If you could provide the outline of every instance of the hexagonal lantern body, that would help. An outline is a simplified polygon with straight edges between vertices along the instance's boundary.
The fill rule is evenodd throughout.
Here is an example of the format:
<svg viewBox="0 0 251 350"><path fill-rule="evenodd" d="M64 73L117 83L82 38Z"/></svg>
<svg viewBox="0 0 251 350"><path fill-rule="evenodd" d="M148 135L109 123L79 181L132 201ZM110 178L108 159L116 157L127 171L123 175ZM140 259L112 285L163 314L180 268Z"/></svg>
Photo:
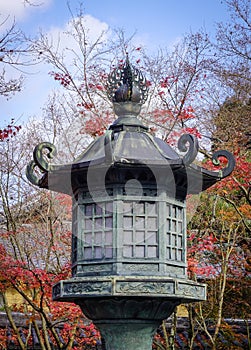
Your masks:
<svg viewBox="0 0 251 350"><path fill-rule="evenodd" d="M159 276L186 277L186 234L185 205L184 200L179 200L170 194L166 186L173 186L174 178L169 178L170 168L162 169L150 164L133 165L120 163L111 165L96 165L88 167L86 181L79 184L74 192L75 203L73 209L72 274L76 277L118 275L130 276L137 275L147 276L152 275ZM125 131L122 135L118 135L118 143L120 137L125 138L133 133L138 146L142 137L146 137L145 132L132 131ZM132 137L129 144L134 147Z"/></svg>
<svg viewBox="0 0 251 350"><path fill-rule="evenodd" d="M73 210L72 273L75 277L89 276L126 275L126 276L139 275L150 276L148 275L179 277L184 278L186 274L186 262L185 207L184 203L169 197L164 189L158 196L155 189L147 187L142 189L143 195L139 194L138 183L131 178L132 187L125 192L124 184L109 188L109 198L103 197L101 193L95 192L95 201L90 196L89 191L79 190L78 197ZM126 170L123 175L128 176Z"/></svg>
<svg viewBox="0 0 251 350"><path fill-rule="evenodd" d="M206 300L206 286L189 280L186 274L186 219L185 202L187 194L199 193L231 173L235 164L231 154L226 151L218 151L212 156L215 161L220 155L228 159L228 165L220 172L212 172L191 164L197 155L198 147L196 138L190 135L182 135L178 143L178 149L183 155L182 157L165 142L151 134L137 117L145 97L145 81L139 72L127 63L124 67L109 77L110 93L118 119L113 123L104 135L96 139L74 163L66 165L49 165L44 159L44 150L47 149L49 158L54 155L55 147L47 142L37 146L34 152L34 160L28 165L27 174L30 181L40 187L69 194L73 196L72 243L72 278L54 285L53 300L72 301L81 306L84 313L98 325L105 339L107 350L151 349L152 335L163 318L167 318L179 303ZM46 173L39 180L33 171L36 166ZM122 82L118 84L118 75Z"/></svg>

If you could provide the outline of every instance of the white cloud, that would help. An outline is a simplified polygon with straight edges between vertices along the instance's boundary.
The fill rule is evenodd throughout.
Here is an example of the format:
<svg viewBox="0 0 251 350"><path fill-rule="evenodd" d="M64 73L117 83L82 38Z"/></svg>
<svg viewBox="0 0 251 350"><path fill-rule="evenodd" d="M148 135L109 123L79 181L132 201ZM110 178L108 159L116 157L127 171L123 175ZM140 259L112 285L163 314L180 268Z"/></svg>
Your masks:
<svg viewBox="0 0 251 350"><path fill-rule="evenodd" d="M47 33L47 37L52 39L52 43L61 51L70 46L74 49L76 49L75 45L77 44L73 39L69 41L70 37L69 37L68 33L72 33L76 31L74 31L74 22L78 21L77 17L68 22L64 28L60 28L54 27ZM102 33L107 31L109 27L107 23L101 21L95 18L90 15L84 15L82 22L85 29L86 39L89 43L94 43L99 38ZM74 48L72 46L74 44Z"/></svg>
<svg viewBox="0 0 251 350"><path fill-rule="evenodd" d="M32 11L36 10L40 10L46 7L50 4L52 0L26 0L28 1L22 0L0 0L0 14L1 22L3 22L7 17L10 21L11 20L15 19L17 21L25 19Z"/></svg>
<svg viewBox="0 0 251 350"><path fill-rule="evenodd" d="M34 72L26 76L24 88L21 92L12 97L12 99L8 101L0 95L1 109L0 120L7 120L11 117L18 119L20 116L23 121L27 120L31 116L39 116L46 102L47 98L53 89L58 86L58 85L48 73L52 68L44 64L40 66L29 67ZM65 26L59 27L52 27L50 31L44 34L48 39L53 48L60 54L65 50L64 61L67 64L71 64L73 56L73 51L81 56L78 45L67 33L67 32L72 30L73 20L70 20ZM95 42L102 32L108 30L108 25L89 15L84 17L85 25L89 42ZM10 75L13 77L19 73L12 70ZM28 66L24 71L29 71ZM0 0L0 5L4 0ZM105 36L103 40L107 39ZM6 66L7 71L9 71Z"/></svg>
<svg viewBox="0 0 251 350"><path fill-rule="evenodd" d="M104 22L102 22L98 19L93 17L90 15L85 15L84 18L84 22L85 26L87 29L87 36L91 43L95 42L102 33L108 30L108 24ZM72 25L70 21L68 25L71 28Z"/></svg>
<svg viewBox="0 0 251 350"><path fill-rule="evenodd" d="M86 15L81 18L76 17L68 21L65 26L60 28L56 27L52 27L48 33L45 33L45 37L46 37L48 41L48 45L51 47L51 51L57 52L57 55L65 58L63 60L65 65L69 65L73 70L73 66L77 67L79 64L81 67L81 61L83 58L83 53L79 44L80 40L82 45L84 40L85 40L89 48L94 44L96 48L100 47L95 45L99 38L101 38L101 42L105 43L108 39L109 33L109 28L108 23L102 22L98 19L93 17L90 15ZM78 30L74 29L74 26L77 26L78 21L81 21L81 26L78 26ZM95 49L91 52L94 54L96 53ZM82 26L84 29L85 33L83 33ZM85 37L82 35L85 34Z"/></svg>

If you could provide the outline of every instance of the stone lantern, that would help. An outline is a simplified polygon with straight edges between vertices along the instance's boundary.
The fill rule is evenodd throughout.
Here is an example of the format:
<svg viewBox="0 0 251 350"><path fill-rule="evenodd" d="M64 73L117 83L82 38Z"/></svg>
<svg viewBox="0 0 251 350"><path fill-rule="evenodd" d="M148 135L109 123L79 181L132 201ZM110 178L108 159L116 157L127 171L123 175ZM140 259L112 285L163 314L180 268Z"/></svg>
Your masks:
<svg viewBox="0 0 251 350"><path fill-rule="evenodd" d="M114 70L108 78L108 95L113 103L114 111L118 118L103 135L94 140L89 146L72 164L62 165L52 165L45 159L54 157L56 150L51 143L42 143L34 149L34 160L27 166L27 177L34 184L40 187L72 195L73 201L72 236L72 278L58 282L53 289L53 300L73 302L79 305L86 316L90 318L99 329L105 341L107 350L150 350L152 346L152 338L161 321L171 315L175 307L179 304L206 300L206 286L187 279L186 242L186 196L203 191L230 174L234 167L234 159L228 151L218 151L212 156L215 163L220 156L226 158L228 162L227 166L219 172L213 172L192 164L198 152L197 139L191 135L182 135L178 142L178 153L162 140L152 135L138 117L142 105L147 97L147 84L140 71L131 65L127 59L124 65ZM37 166L44 174L38 179L35 170Z"/></svg>

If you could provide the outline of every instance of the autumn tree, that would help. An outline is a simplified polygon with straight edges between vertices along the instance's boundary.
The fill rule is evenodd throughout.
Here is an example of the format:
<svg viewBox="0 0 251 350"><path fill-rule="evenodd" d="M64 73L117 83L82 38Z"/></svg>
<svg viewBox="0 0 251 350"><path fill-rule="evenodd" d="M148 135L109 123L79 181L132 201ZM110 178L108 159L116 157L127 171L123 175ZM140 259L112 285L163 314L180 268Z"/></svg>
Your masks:
<svg viewBox="0 0 251 350"><path fill-rule="evenodd" d="M206 89L208 84L209 61L211 44L207 34L203 31L187 34L179 43L175 45L173 50L161 49L154 55L150 55L145 48L134 44L134 36L128 36L121 30L112 30L105 27L93 38L88 29L88 17L81 8L76 14L72 13L66 30L62 39L42 33L32 42L32 48L37 54L37 60L48 63L49 73L62 88L61 93L67 100L71 99L72 107L75 102L75 110L71 112L82 117L83 131L94 137L100 135L114 119L111 103L107 97L106 88L107 76L113 69L124 62L127 54L132 65L143 71L147 79L149 91L148 98L142 109L141 116L154 132L160 133L164 140L174 142L182 132L190 132L200 137L205 100L208 94ZM61 46L66 40L71 42L71 48ZM211 55L211 64L213 64L213 55Z"/></svg>
<svg viewBox="0 0 251 350"><path fill-rule="evenodd" d="M20 72L26 67L33 65L29 43L23 32L19 29L14 20L11 24L8 17L2 18L0 13L1 20L0 23L1 32L0 39L0 95L2 99L4 98L8 100L23 89L24 83L24 74ZM10 116L1 116L2 123L0 125L0 142L13 136L20 130L21 126Z"/></svg>
<svg viewBox="0 0 251 350"><path fill-rule="evenodd" d="M250 223L251 211L250 193L251 173L250 152L247 142L247 132L249 125L248 119L250 114L249 102L232 99L226 101L220 108L212 120L214 128L212 149L224 148L230 151L235 155L236 165L233 173L226 179L220 182L201 196L200 204L190 224L189 251L189 271L191 277L207 282L208 288L207 303L189 306L191 326L192 324L191 349L197 332L205 332L211 341L213 350L218 348L224 333L228 340L228 346L234 341L238 341L238 335L234 333L224 320L228 318L236 318L249 319L251 312L251 302L248 291L250 287L251 255L250 237L251 229ZM210 169L214 169L214 165L208 159L206 163ZM214 321L208 324L209 319Z"/></svg>
<svg viewBox="0 0 251 350"><path fill-rule="evenodd" d="M244 226L243 238L250 240L250 227L249 222L250 218L251 202L250 194L251 190L250 183L250 149L249 145L251 128L250 123L250 116L251 110L250 105L251 83L250 85L251 64L251 44L250 40L251 22L251 5L249 1L243 0L230 0L225 2L227 3L231 16L232 21L227 25L219 24L216 47L219 49L218 56L221 63L225 60L225 73L222 65L221 73L217 72L222 79L222 84L229 88L229 94L216 111L212 119L213 131L212 135L213 139L212 147L224 147L234 153L236 158L236 168L229 181L223 183L225 190L220 193L228 203L232 205L241 219Z"/></svg>
<svg viewBox="0 0 251 350"><path fill-rule="evenodd" d="M21 32L17 29L15 24L13 24L1 35L0 42L0 60L2 67L0 74L0 95L7 97L9 97L13 94L20 91L22 86L23 80L22 74L15 78L6 78L6 70L9 68L17 68L18 65L25 64L20 57L22 53L26 52L28 48L24 48L22 44L24 39Z"/></svg>
<svg viewBox="0 0 251 350"><path fill-rule="evenodd" d="M1 131L0 153L1 175L1 202L3 210L1 214L1 293L3 300L3 304L15 337L21 349L26 349L31 341L32 329L36 333L40 346L44 349L51 349L53 344L60 348L71 349L77 341L78 346L93 347L99 340L99 335L92 325L84 319L78 307L71 304L52 303L52 285L59 280L67 277L70 271L71 229L69 225L69 217L70 199L61 196L32 189L25 176L25 168L28 163L35 145L46 139L58 145L60 161L68 161L73 159L87 144L86 134L94 136L96 132L100 133L105 126L99 119L93 120L93 116L98 115L96 99L102 105L102 99L91 91L104 91L102 85L95 86L90 83L87 76L92 68L92 84L95 84L94 67L89 66L96 61L84 54L88 46L84 43L83 62L75 60L76 65L83 63L84 73L81 83L76 79L78 86L72 78L70 81L65 71L60 70L60 59L55 66L60 71L50 72L54 79L58 80L68 94L60 96L51 96L45 109L46 117L39 120L30 121L19 135L14 135L21 129L11 124ZM26 341L24 343L12 314L13 310L21 312L27 317ZM13 290L22 298L22 303L15 305L11 303L9 291ZM98 53L99 41L89 49L89 53L95 52L98 68ZM77 18L73 25L80 31L82 23ZM104 112L104 119L107 124L108 114ZM76 92L76 97L72 99L72 89ZM61 330L58 335L58 326Z"/></svg>
<svg viewBox="0 0 251 350"><path fill-rule="evenodd" d="M151 104L147 111L150 123L155 124L155 128L162 130L164 140L172 144L181 133L191 133L200 137L199 125L197 119L204 101L208 68L207 63L210 47L208 36L205 32L201 31L200 32L188 34L181 39L179 43L175 45L172 51L162 50L153 58L145 56L145 63L144 70L148 73L151 84L150 89Z"/></svg>
<svg viewBox="0 0 251 350"><path fill-rule="evenodd" d="M217 184L201 196L200 204L190 224L189 251L189 269L191 277L206 281L208 285L207 303L189 306L191 324L197 324L197 330L206 332L215 350L219 345L219 335L228 334L230 339L234 340L237 335L231 334L231 330L224 321L225 318L240 318L249 319L251 312L251 301L247 294L250 287L251 255L250 237L251 229L250 223L251 213L250 191L251 175L250 151L247 146L246 132L247 128L247 117L250 113L248 104L233 100L225 102L213 119L215 130L213 137L213 148L224 148L233 152L236 160L235 170L230 176ZM215 169L214 165L208 159L206 163L210 169ZM213 324L207 323L208 319L214 320ZM192 338L196 335L195 331Z"/></svg>
<svg viewBox="0 0 251 350"><path fill-rule="evenodd" d="M211 68L212 73L221 86L222 92L219 96L218 103L210 110L211 116L211 122L208 126L208 131L212 141L211 146L213 151L220 148L224 148L234 153L236 160L236 167L230 177L219 183L202 196L200 205L190 225L190 234L191 246L189 250L190 275L208 281L208 302L195 306L191 304L191 324L196 324L198 331L205 331L212 343L212 348L216 350L222 332L228 333L230 338L231 331L224 322L224 318L231 317L250 318L250 299L247 291L250 287L250 214L251 210L250 201L250 176L251 172L249 143L250 121L250 22L250 2L243 0L226 1L232 17L231 23L218 25L217 42L214 43L216 62ZM233 334L232 339L238 340L237 335ZM214 320L212 324L208 323L208 319ZM215 169L212 163L209 168ZM211 163L207 159L206 163Z"/></svg>
<svg viewBox="0 0 251 350"><path fill-rule="evenodd" d="M250 97L251 79L250 71L251 53L250 37L251 27L251 10L250 1L246 0L226 0L225 3L226 3L231 17L231 21L224 23L219 23L217 33L217 41L215 45L217 50L217 55L219 59L219 64L215 67L220 78L226 85L232 89L236 98L246 99Z"/></svg>
<svg viewBox="0 0 251 350"><path fill-rule="evenodd" d="M3 302L3 306L9 320L13 335L21 349L27 349L31 341L31 336L34 331L42 349L50 349L55 345L59 348L69 349L73 348L73 343L79 346L94 346L99 340L99 335L89 321L83 319L83 315L78 307L72 304L58 303L52 301L52 287L57 281L68 277L70 272L71 230L71 198L42 191L32 188L25 176L25 170L32 150L36 144L40 142L44 131L39 132L38 125L35 121L30 123L27 128L14 137L4 140L0 144L1 183L0 188L2 213L1 211L0 244L0 253L1 257L0 270L0 290ZM24 342L21 336L17 325L13 316L13 312L21 312L27 320L27 325ZM59 127L59 131L55 130L51 137L57 138L60 132L62 141L64 133ZM11 291L19 296L20 301L13 305ZM2 338L1 342L6 342L6 338Z"/></svg>

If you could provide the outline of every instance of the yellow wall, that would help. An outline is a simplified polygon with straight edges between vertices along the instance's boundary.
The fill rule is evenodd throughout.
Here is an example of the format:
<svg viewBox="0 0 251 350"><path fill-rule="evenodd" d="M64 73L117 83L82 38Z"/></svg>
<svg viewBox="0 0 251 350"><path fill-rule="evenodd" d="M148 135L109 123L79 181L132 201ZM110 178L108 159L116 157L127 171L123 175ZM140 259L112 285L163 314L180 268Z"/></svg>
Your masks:
<svg viewBox="0 0 251 350"><path fill-rule="evenodd" d="M15 304L15 305L19 306L23 304L24 302L23 298L18 292L11 288L9 288L6 292L5 294L8 302L8 305L11 306Z"/></svg>

